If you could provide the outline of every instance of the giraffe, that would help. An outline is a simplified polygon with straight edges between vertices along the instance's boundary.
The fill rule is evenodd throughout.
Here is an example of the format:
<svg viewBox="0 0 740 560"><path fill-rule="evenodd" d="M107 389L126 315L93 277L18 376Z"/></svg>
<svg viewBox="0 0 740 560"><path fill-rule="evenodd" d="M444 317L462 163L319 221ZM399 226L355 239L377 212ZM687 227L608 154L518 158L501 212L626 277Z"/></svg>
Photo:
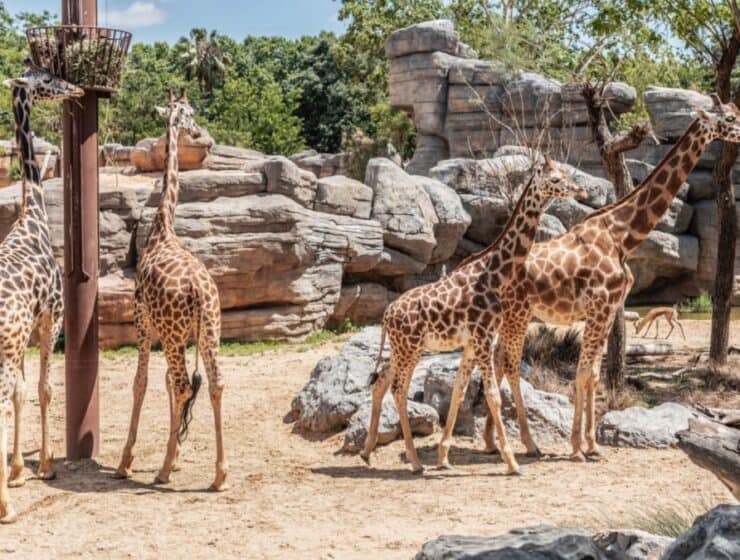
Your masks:
<svg viewBox="0 0 740 560"><path fill-rule="evenodd" d="M47 414L52 395L48 379L51 354L62 326L63 314L63 292L61 271L53 255L40 173L34 153L30 120L32 107L35 101L68 99L83 96L83 90L27 63L29 67L20 77L3 82L12 90L12 105L22 173L22 195L19 216L0 246L0 394L0 523L11 523L17 518L9 500L7 488L21 486L25 483L23 455L21 451L22 411L26 393L23 360L26 347L33 329L38 329L40 353L39 395L42 437L38 473L39 479L52 479L55 475L52 467ZM9 474L6 467L7 445L7 423L12 406L14 413L14 443Z"/></svg>
<svg viewBox="0 0 740 560"><path fill-rule="evenodd" d="M595 436L595 391L599 379L601 356L617 309L622 305L633 284L633 278L626 261L657 224L670 206L673 199L709 144L716 139L740 144L740 112L734 104L723 104L712 94L713 108L708 111L697 107L692 113L694 119L684 134L649 175L631 192L620 200L592 213L561 236L534 245L517 280L519 294L503 298L504 320L494 358L499 382L504 374L509 381L515 398L521 439L531 453L540 454L529 430L518 381L523 342L529 320L533 316L544 322L563 324L585 321L575 385L574 419L571 437L571 459L578 462L601 455ZM489 416L484 433L487 452L495 452L493 433L495 419ZM586 452L581 451L584 408L586 419Z"/></svg>
<svg viewBox="0 0 740 560"><path fill-rule="evenodd" d="M370 380L373 385L371 423L361 457L368 463L377 442L378 424L383 397L390 386L398 410L405 442L407 457L414 473L424 472L415 450L407 413L407 396L410 379L423 350L448 351L463 347L463 354L453 391L450 409L439 449L438 468L450 468L448 453L459 404L463 397L475 364L481 369L487 404L498 429L499 448L511 474L521 474L520 469L506 438L500 414L500 396L492 369L492 345L501 321L499 293L523 262L532 244L544 206L549 198L585 197L586 193L571 181L562 168L546 157L544 163L535 164L532 175L500 236L486 249L438 281L412 289L390 304L384 313L380 349L381 355L386 335L391 345L390 364L376 372Z"/></svg>
<svg viewBox="0 0 740 560"><path fill-rule="evenodd" d="M159 335L167 362L166 382L170 405L170 432L164 463L154 482L164 484L169 482L172 471L177 469L179 446L186 435L193 405L201 383L200 375L197 371L198 353L202 356L208 379L210 397L214 414L216 441L216 474L211 490L226 491L227 464L224 451L221 405L224 383L218 364L221 314L217 287L204 265L182 246L175 234L174 219L179 187L178 176L178 139L181 132L197 137L202 133L194 120L194 112L183 89L177 99L170 89L168 108L156 108L167 120L165 171L160 201L139 263L135 286L134 318L139 352L137 369L133 387L134 400L128 437L117 472L119 478L130 478L139 419L147 384L149 355L154 331ZM186 346L192 332L195 337L196 370L189 381L186 366Z"/></svg>

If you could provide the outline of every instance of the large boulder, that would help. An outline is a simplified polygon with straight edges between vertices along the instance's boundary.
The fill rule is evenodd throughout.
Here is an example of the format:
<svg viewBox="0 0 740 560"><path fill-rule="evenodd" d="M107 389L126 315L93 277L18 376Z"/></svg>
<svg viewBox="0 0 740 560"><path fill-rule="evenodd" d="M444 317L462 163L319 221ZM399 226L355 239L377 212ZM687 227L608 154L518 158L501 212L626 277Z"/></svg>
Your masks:
<svg viewBox="0 0 740 560"><path fill-rule="evenodd" d="M385 287L381 284L369 282L363 282L356 284L346 285L342 287L339 300L334 309L332 316L332 323L340 325L346 321L356 325L360 325L380 321L387 306L398 297L398 293Z"/></svg>
<svg viewBox="0 0 740 560"><path fill-rule="evenodd" d="M711 110L712 102L710 97L696 91L672 88L650 86L645 90L644 101L656 136L663 141L674 141L684 134L693 120L691 112L694 107L698 107Z"/></svg>
<svg viewBox="0 0 740 560"><path fill-rule="evenodd" d="M181 134L178 138L178 165L180 170L190 170L203 168L210 151L214 144L214 140L204 130L202 135L196 138L186 134ZM167 144L166 134L158 138L148 138L137 143L130 155L131 164L142 172L162 171L164 167Z"/></svg>
<svg viewBox="0 0 740 560"><path fill-rule="evenodd" d="M459 47L459 38L452 22L448 20L435 20L414 24L408 27L397 30L390 34L385 44L385 54L388 59L392 59L416 53L425 53L439 51L454 55L458 55Z"/></svg>
<svg viewBox="0 0 740 560"><path fill-rule="evenodd" d="M690 274L696 271L699 265L699 243L696 237L684 234L676 235L653 229L627 262L635 278L632 293L636 294L648 288L659 278L671 278Z"/></svg>
<svg viewBox="0 0 740 560"><path fill-rule="evenodd" d="M470 215L465 211L462 201L455 191L441 182L431 178L423 177L416 177L417 183L421 185L429 196L435 210L438 221L434 228L434 234L436 241L436 246L433 251L430 262L432 264L445 261L451 257L455 252L459 243L472 221Z"/></svg>
<svg viewBox="0 0 740 560"><path fill-rule="evenodd" d="M291 161L295 163L302 169L312 172L316 177L320 178L338 175L343 175L345 170L346 158L345 154L341 153L332 154L330 153L319 153L315 150L311 149L290 156Z"/></svg>
<svg viewBox="0 0 740 560"><path fill-rule="evenodd" d="M366 185L351 178L339 175L318 179L315 207L316 211L349 216L366 219L371 217L373 198L373 190Z"/></svg>
<svg viewBox="0 0 740 560"><path fill-rule="evenodd" d="M666 548L673 542L671 538L646 532L641 530L629 529L606 530L598 533L592 537L597 546L605 552L609 558L617 558L621 560L658 560Z"/></svg>
<svg viewBox="0 0 740 560"><path fill-rule="evenodd" d="M215 144L211 149L207 158L204 163L204 167L216 171L223 171L227 170L253 172L261 172L266 160L264 154L255 150L230 146Z"/></svg>
<svg viewBox="0 0 740 560"><path fill-rule="evenodd" d="M679 536L667 549L662 557L662 560L726 560L740 558L740 505L720 505L697 518L691 528L685 533Z"/></svg>
<svg viewBox="0 0 740 560"><path fill-rule="evenodd" d="M374 158L368 163L365 183L373 189L374 195L372 217L380 223L384 231L384 248L397 250L422 265L428 264L437 245L434 233L435 228L439 222L434 206L427 192L414 178L388 159Z"/></svg>
<svg viewBox="0 0 740 560"><path fill-rule="evenodd" d="M632 407L618 411L608 411L601 419L597 428L597 439L600 443L619 447L662 448L673 446L677 443L675 433L688 428L689 419L699 415L694 411L677 403L664 403L653 408Z"/></svg>
<svg viewBox="0 0 740 560"><path fill-rule="evenodd" d="M425 543L415 560L529 560L581 560L587 558L591 560L606 560L610 557L594 543L588 530L540 525L536 526L514 529L507 533L495 537L443 536Z"/></svg>
<svg viewBox="0 0 740 560"><path fill-rule="evenodd" d="M264 172L267 178L267 191L276 194L282 194L294 200L306 208L313 208L317 190L317 180L315 175L309 171L303 170L285 156L272 156L264 163Z"/></svg>
<svg viewBox="0 0 740 560"><path fill-rule="evenodd" d="M363 447L368 433L372 407L372 399L368 398L362 403L357 411L352 417L346 431L342 451L353 452L360 451ZM402 431L399 415L391 395L386 394L382 404L378 433L378 445L384 445L402 437ZM416 435L424 436L432 434L439 423L438 413L433 407L414 401L409 401L407 411L412 433Z"/></svg>

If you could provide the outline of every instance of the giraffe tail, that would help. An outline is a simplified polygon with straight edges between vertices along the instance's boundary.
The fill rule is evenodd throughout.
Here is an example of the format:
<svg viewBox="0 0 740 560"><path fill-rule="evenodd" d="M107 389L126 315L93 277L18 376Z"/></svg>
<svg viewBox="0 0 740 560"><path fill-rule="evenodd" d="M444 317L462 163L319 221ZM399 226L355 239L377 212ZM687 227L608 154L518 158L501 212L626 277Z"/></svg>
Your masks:
<svg viewBox="0 0 740 560"><path fill-rule="evenodd" d="M202 376L198 370L198 353L200 337L200 332L203 316L203 306L199 296L196 300L196 317L195 340L195 367L191 379L191 386L192 394L185 402L178 431L178 441L181 445L187 438L189 426L193 416L193 408L202 383Z"/></svg>
<svg viewBox="0 0 740 560"><path fill-rule="evenodd" d="M379 377L380 373L380 368L382 361L382 356L385 344L386 334L386 329L384 323L381 329L381 336L379 350L376 361L376 368L370 376L368 381L368 385L373 386Z"/></svg>

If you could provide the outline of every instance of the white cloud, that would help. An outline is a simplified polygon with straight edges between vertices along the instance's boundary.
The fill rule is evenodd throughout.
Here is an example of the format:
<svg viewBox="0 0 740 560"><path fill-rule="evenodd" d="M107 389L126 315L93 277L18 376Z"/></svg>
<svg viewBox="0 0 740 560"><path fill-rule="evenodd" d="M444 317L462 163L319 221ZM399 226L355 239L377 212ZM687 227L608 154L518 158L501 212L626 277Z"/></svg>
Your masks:
<svg viewBox="0 0 740 560"><path fill-rule="evenodd" d="M113 10L109 12L107 17L108 25L125 29L133 29L151 26L159 24L165 21L167 14L153 3L149 2L134 1L125 10Z"/></svg>

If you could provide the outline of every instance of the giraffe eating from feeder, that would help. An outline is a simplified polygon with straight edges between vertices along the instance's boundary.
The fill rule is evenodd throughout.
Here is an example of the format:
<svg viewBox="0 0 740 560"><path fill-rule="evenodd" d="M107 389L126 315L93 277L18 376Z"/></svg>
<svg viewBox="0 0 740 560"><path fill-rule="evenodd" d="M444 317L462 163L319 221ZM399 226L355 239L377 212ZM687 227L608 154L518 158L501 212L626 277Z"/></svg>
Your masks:
<svg viewBox="0 0 740 560"><path fill-rule="evenodd" d="M383 397L390 385L398 411L406 447L406 453L415 473L424 472L415 450L407 412L408 387L415 367L423 350L448 351L463 347L463 355L455 383L445 429L439 448L438 467L449 468L448 453L457 413L474 367L478 366L481 370L485 395L489 409L498 429L499 448L511 474L519 474L520 470L502 427L500 395L492 368L492 346L502 319L501 294L523 263L533 242L544 207L550 198L583 198L588 195L569 178L561 167L546 157L544 164L535 163L532 175L500 236L486 249L462 262L454 271L436 282L417 287L405 293L387 307L383 317L381 341L381 355L386 335L390 339L391 350L390 363L374 374L370 427L361 456L368 463L377 442L379 420Z"/></svg>
<svg viewBox="0 0 740 560"><path fill-rule="evenodd" d="M23 363L25 350L34 329L38 329L40 352L39 396L42 438L37 476L42 479L52 479L55 475L52 467L47 414L51 398L51 386L48 380L52 350L61 330L63 318L63 293L61 272L52 250L40 171L35 158L30 120L32 107L35 101L72 99L85 95L83 90L27 62L28 70L19 77L3 83L12 90L12 107L22 175L22 195L19 216L0 246L0 427L0 523L14 522L16 515L9 501L7 488L25 484L23 455L21 451L22 413L26 390ZM7 470L7 422L12 408L15 414L14 444L9 474Z"/></svg>
<svg viewBox="0 0 740 560"><path fill-rule="evenodd" d="M168 108L158 108L159 113L167 119L165 171L160 201L138 267L135 288L134 318L139 352L138 365L133 388L134 400L128 437L117 472L117 477L130 478L140 413L147 385L148 363L152 340L155 330L161 340L167 363L166 382L170 405L170 430L165 461L154 482L162 484L168 483L179 455L179 447L187 431L193 404L200 385L200 375L197 371L198 353L202 356L208 379L209 391L214 414L216 438L216 473L211 489L221 491L226 489L227 464L224 451L221 406L224 383L218 364L221 318L218 290L206 267L181 244L175 233L174 220L179 188L178 169L178 139L181 133L199 137L201 130L194 121L194 112L183 89L177 99L170 89ZM195 370L191 381L188 377L186 362L186 345L192 333L195 338Z"/></svg>

